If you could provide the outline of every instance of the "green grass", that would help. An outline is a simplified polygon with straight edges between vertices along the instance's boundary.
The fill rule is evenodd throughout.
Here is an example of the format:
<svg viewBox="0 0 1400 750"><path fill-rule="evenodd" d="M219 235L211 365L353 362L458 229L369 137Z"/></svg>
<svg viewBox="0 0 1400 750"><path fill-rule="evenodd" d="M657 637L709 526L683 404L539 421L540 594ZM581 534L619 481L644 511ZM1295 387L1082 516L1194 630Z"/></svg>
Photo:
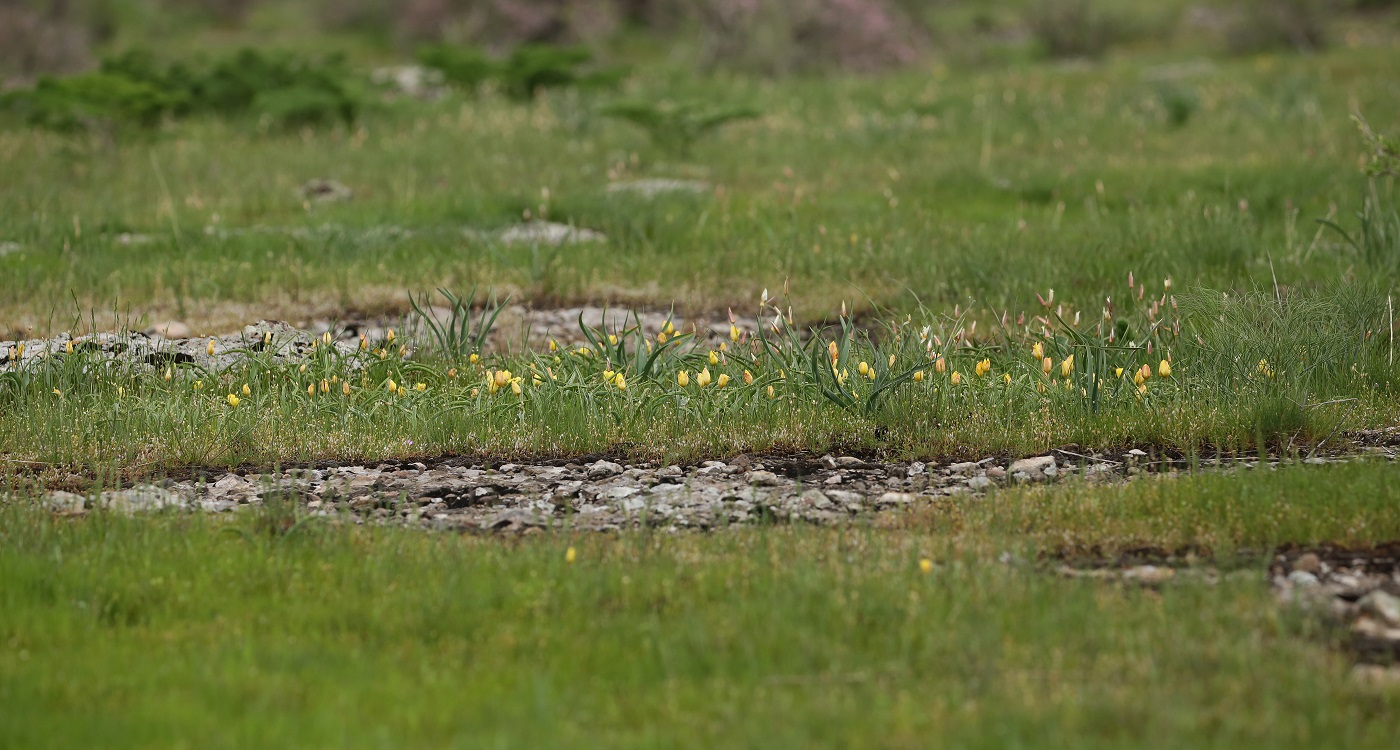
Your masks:
<svg viewBox="0 0 1400 750"><path fill-rule="evenodd" d="M264 316L283 318L403 309L403 290L483 283L537 303L606 299L710 311L750 305L760 291L790 280L800 308L820 318L846 300L910 311L919 300L939 310L974 299L998 308L1023 306L1050 287L1081 301L1122 290L1127 275L1219 288L1309 287L1324 279L1370 276L1370 262L1328 233L1315 243L1315 219L1333 213L1347 226L1364 193L1355 162L1364 149L1348 116L1357 107L1382 131L1391 131L1400 113L1387 89L1389 50L1361 48L1308 57L1227 61L1171 84L1196 95L1200 108L1180 127L1167 121L1155 58L1127 58L1087 68L1040 65L1006 69L933 67L880 77L772 82L642 71L618 95L555 93L531 105L494 97L383 105L353 129L263 133L249 120L183 122L155 136L125 135L114 143L17 129L0 130L1 237L25 248L0 260L0 315L14 326L56 327L78 306L155 318L182 317L205 330ZM616 98L751 105L765 114L699 142L687 163L672 162L633 128L596 114ZM466 239L461 229L498 227L528 212L606 231L607 246L533 251ZM604 194L609 180L642 175L699 176L722 188L714 195L641 202ZM349 203L304 209L295 187L322 175L341 179L357 191ZM204 234L204 228L314 228L339 227L300 238L282 233ZM152 235L151 245L120 245L121 231ZM414 230L406 239L371 231L388 225Z"/></svg>
<svg viewBox="0 0 1400 750"><path fill-rule="evenodd" d="M391 529L303 525L288 537L270 536L247 514L228 522L197 516L56 520L16 505L0 511L0 742L8 746L485 746L1300 747L1324 743L1388 748L1399 694L1369 692L1348 679L1346 659L1328 648L1329 633L1274 604L1255 561L1214 587L1185 575L1157 591L1060 578L1036 564L994 562L1008 548L1030 560L1068 536L1111 551L1129 543L1242 545L1257 549L1282 541L1334 540L1362 544L1395 538L1400 529L1393 468L1377 464L1135 482L1127 488L1080 486L997 493L880 528L771 527L711 535L573 535L566 531L512 541ZM936 563L927 576L917 566L924 556Z"/></svg>

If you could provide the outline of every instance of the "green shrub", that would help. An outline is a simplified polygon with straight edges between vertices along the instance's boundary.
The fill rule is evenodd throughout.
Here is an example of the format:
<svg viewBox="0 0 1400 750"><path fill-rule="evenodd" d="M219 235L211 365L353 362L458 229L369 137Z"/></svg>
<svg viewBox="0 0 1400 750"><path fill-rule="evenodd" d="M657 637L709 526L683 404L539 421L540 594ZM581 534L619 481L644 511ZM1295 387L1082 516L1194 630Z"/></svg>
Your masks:
<svg viewBox="0 0 1400 750"><path fill-rule="evenodd" d="M32 90L14 92L0 99L0 104L17 113L28 124L63 131L68 131L88 128L132 125L149 128L158 125L166 114L173 111L179 100L151 84L104 72L95 72L66 78L43 77Z"/></svg>
<svg viewBox="0 0 1400 750"><path fill-rule="evenodd" d="M284 126L353 122L361 106L358 88L339 57L315 60L288 54L271 54L248 49L211 62L160 64L152 54L137 49L105 60L99 72L59 79L45 78L32 90L14 93L3 100L29 124L58 129L74 129L101 122L152 128L167 116L210 114L228 117L253 114Z"/></svg>
<svg viewBox="0 0 1400 750"><path fill-rule="evenodd" d="M446 82L467 90L474 90L495 73L495 65L483 52L475 48L445 44L427 46L418 50L417 58L422 65L441 71Z"/></svg>
<svg viewBox="0 0 1400 750"><path fill-rule="evenodd" d="M711 107L695 103L686 103L670 106L659 106L644 102L625 102L611 105L602 111L603 115L627 121L645 130L653 143L664 150L680 156L688 156L695 142L701 137L731 122L757 118L760 114L757 110L746 107Z"/></svg>

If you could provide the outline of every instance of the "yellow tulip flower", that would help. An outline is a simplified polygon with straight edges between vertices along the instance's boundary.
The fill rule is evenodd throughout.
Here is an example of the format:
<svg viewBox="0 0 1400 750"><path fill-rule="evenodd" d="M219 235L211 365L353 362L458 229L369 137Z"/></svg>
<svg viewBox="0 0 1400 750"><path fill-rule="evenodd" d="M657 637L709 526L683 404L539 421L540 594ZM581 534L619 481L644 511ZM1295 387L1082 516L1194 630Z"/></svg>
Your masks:
<svg viewBox="0 0 1400 750"><path fill-rule="evenodd" d="M1172 373L1172 369L1169 362L1164 359L1159 362L1158 373L1163 378L1169 377Z"/></svg>
<svg viewBox="0 0 1400 750"><path fill-rule="evenodd" d="M726 386L730 381L730 375L721 373L719 376L717 382L716 380L717 387L722 388Z"/></svg>
<svg viewBox="0 0 1400 750"><path fill-rule="evenodd" d="M230 392L227 396L227 401L230 407L237 407L241 400L238 396Z"/></svg>
<svg viewBox="0 0 1400 750"><path fill-rule="evenodd" d="M677 373L677 381L680 387L685 387L689 385L690 379L689 375L687 371L682 370Z"/></svg>
<svg viewBox="0 0 1400 750"><path fill-rule="evenodd" d="M961 373L955 370L951 376L951 381L952 385L958 385L961 383L962 379Z"/></svg>

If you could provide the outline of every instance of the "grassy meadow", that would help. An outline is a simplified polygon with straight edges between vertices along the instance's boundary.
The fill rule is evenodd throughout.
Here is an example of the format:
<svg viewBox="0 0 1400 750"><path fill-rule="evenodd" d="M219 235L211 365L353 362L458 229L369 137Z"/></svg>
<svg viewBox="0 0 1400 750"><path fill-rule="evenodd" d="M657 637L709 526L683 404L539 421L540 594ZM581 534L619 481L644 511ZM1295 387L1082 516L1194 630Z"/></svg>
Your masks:
<svg viewBox="0 0 1400 750"><path fill-rule="evenodd" d="M1278 608L1264 584L1259 560L1232 551L1265 549L1280 540L1368 543L1396 538L1400 524L1392 467L1354 464L1137 482L1129 487L1039 489L955 501L884 527L858 526L840 530L779 526L709 534L548 535L515 540L346 525L302 525L288 536L269 534L254 514L227 521L185 514L132 519L111 514L73 523L14 506L0 511L0 673L0 743L14 747L155 747L203 746L475 747L810 747L1182 747L1390 747L1399 694L1365 687L1349 678L1346 658L1326 647L1337 636L1300 612ZM1139 544L1196 545L1218 552L1217 582L1207 582L1205 561L1154 587L1058 577L1040 557L1070 537L1110 553Z"/></svg>

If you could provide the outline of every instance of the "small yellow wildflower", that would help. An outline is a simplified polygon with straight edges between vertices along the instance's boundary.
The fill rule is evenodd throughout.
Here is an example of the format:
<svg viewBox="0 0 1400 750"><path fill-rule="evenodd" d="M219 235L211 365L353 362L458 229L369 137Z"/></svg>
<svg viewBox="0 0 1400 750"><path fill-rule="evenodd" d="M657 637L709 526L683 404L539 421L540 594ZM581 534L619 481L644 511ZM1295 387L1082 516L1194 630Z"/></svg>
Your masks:
<svg viewBox="0 0 1400 750"><path fill-rule="evenodd" d="M477 364L480 358L477 353L472 353L468 359L470 364Z"/></svg>
<svg viewBox="0 0 1400 750"><path fill-rule="evenodd" d="M1165 359L1160 361L1158 369L1159 376L1164 378L1169 377L1172 373L1172 369L1169 362Z"/></svg>
<svg viewBox="0 0 1400 750"><path fill-rule="evenodd" d="M934 566L932 561L926 557L919 560L919 569L924 574L930 574L933 570Z"/></svg>
<svg viewBox="0 0 1400 750"><path fill-rule="evenodd" d="M368 348L367 338L363 333L359 337L359 350L364 351Z"/></svg>
<svg viewBox="0 0 1400 750"><path fill-rule="evenodd" d="M870 371L869 365L864 361L860 361L858 365L858 372L862 377L867 376Z"/></svg>
<svg viewBox="0 0 1400 750"><path fill-rule="evenodd" d="M771 400L775 398L775 391L774 386L771 384L767 386L766 392L769 399Z"/></svg>
<svg viewBox="0 0 1400 750"><path fill-rule="evenodd" d="M315 395L315 383L309 384L307 388L307 392L310 397Z"/></svg>
<svg viewBox="0 0 1400 750"><path fill-rule="evenodd" d="M63 395L60 389L55 388L51 390L53 394L59 396L61 399Z"/></svg>
<svg viewBox="0 0 1400 750"><path fill-rule="evenodd" d="M951 381L952 385L959 385L963 379L959 371L954 371L951 376Z"/></svg>
<svg viewBox="0 0 1400 750"><path fill-rule="evenodd" d="M328 331L323 333L321 340L324 344L329 346L333 341L332 334Z"/></svg>
<svg viewBox="0 0 1400 750"><path fill-rule="evenodd" d="M828 350L830 358L834 363L839 357L839 350L835 341L829 342Z"/></svg>
<svg viewBox="0 0 1400 750"><path fill-rule="evenodd" d="M672 321L668 319L663 326L662 332L672 336L676 332Z"/></svg>
<svg viewBox="0 0 1400 750"><path fill-rule="evenodd" d="M1004 382L1008 385L1012 383L1012 378L1010 374L1006 373L1003 378Z"/></svg>
<svg viewBox="0 0 1400 750"><path fill-rule="evenodd" d="M299 368L299 373L305 373L307 369L307 365L306 364L302 364Z"/></svg>
<svg viewBox="0 0 1400 750"><path fill-rule="evenodd" d="M924 371L920 370L914 373L913 378L914 382L921 382L925 379Z"/></svg>
<svg viewBox="0 0 1400 750"><path fill-rule="evenodd" d="M1062 378L1067 378L1074 372L1074 356L1072 354L1062 361L1060 369Z"/></svg>
<svg viewBox="0 0 1400 750"><path fill-rule="evenodd" d="M349 381L344 381L342 384L342 394L346 396L350 395L351 391L351 387Z"/></svg>
<svg viewBox="0 0 1400 750"><path fill-rule="evenodd" d="M663 331L657 334L657 340L658 344L665 344L668 338L666 333L667 332Z"/></svg>
<svg viewBox="0 0 1400 750"><path fill-rule="evenodd" d="M194 390L202 390L203 386L202 380L196 380L193 384Z"/></svg>
<svg viewBox="0 0 1400 750"><path fill-rule="evenodd" d="M74 350L73 342L70 340L65 343L65 353L70 355L73 354Z"/></svg>
<svg viewBox="0 0 1400 750"><path fill-rule="evenodd" d="M718 348L720 352L728 352L728 347L727 342L721 341Z"/></svg>
<svg viewBox="0 0 1400 750"><path fill-rule="evenodd" d="M567 548L565 555L565 560L567 564L572 564L576 561L577 553L574 547L571 546Z"/></svg>
<svg viewBox="0 0 1400 750"><path fill-rule="evenodd" d="M453 380L457 377L457 372L456 368L450 368L447 374L448 380Z"/></svg>
<svg viewBox="0 0 1400 750"><path fill-rule="evenodd" d="M1143 380L1151 379L1152 374L1152 370L1149 364L1143 364L1139 371L1141 375Z"/></svg>
<svg viewBox="0 0 1400 750"><path fill-rule="evenodd" d="M710 365L718 365L719 363L718 354L713 350L709 352L708 360Z"/></svg>
<svg viewBox="0 0 1400 750"><path fill-rule="evenodd" d="M386 338L386 342L390 342L394 341L395 337L395 332L391 327L387 332Z"/></svg>
<svg viewBox="0 0 1400 750"><path fill-rule="evenodd" d="M680 370L677 375L677 381L680 387L687 387L690 381L688 372L684 370Z"/></svg>
<svg viewBox="0 0 1400 750"><path fill-rule="evenodd" d="M946 369L946 363L943 357L938 357L934 364L934 371L939 374L945 373Z"/></svg>
<svg viewBox="0 0 1400 750"><path fill-rule="evenodd" d="M513 379L509 370L501 370L495 372L493 377L495 385L498 387L504 387Z"/></svg>
<svg viewBox="0 0 1400 750"><path fill-rule="evenodd" d="M394 393L397 389L397 383L391 378L386 381L386 387L389 392Z"/></svg>
<svg viewBox="0 0 1400 750"><path fill-rule="evenodd" d="M425 391L427 387L425 383L419 382L414 385L414 390L421 392Z"/></svg>
<svg viewBox="0 0 1400 750"><path fill-rule="evenodd" d="M250 396L251 392L250 388L248 384L244 383L241 389L244 396Z"/></svg>
<svg viewBox="0 0 1400 750"><path fill-rule="evenodd" d="M230 407L237 407L242 400L236 395L230 392L227 396L227 401Z"/></svg>
<svg viewBox="0 0 1400 750"><path fill-rule="evenodd" d="M975 364L975 372L978 377L984 376L990 372L991 368L991 364L989 358L985 358Z"/></svg>
<svg viewBox="0 0 1400 750"><path fill-rule="evenodd" d="M510 380L510 387L513 394L518 396L522 394L522 389L518 378Z"/></svg>
<svg viewBox="0 0 1400 750"><path fill-rule="evenodd" d="M616 345L618 341L617 336L613 334L609 334L608 338L610 345Z"/></svg>
<svg viewBox="0 0 1400 750"><path fill-rule="evenodd" d="M626 390L626 379L624 373L617 373L615 378L614 383L619 390Z"/></svg>
<svg viewBox="0 0 1400 750"><path fill-rule="evenodd" d="M891 354L888 360L888 366L893 368L896 360L895 354Z"/></svg>
<svg viewBox="0 0 1400 750"><path fill-rule="evenodd" d="M559 347L557 343L554 339L550 339L548 346L550 353L557 352Z"/></svg>
<svg viewBox="0 0 1400 750"><path fill-rule="evenodd" d="M1043 346L1041 342L1036 342L1032 349L1032 353L1035 359L1040 360L1045 356Z"/></svg>
<svg viewBox="0 0 1400 750"><path fill-rule="evenodd" d="M696 379L697 385L702 388L707 387L711 381L711 375L707 366L697 375Z"/></svg>
<svg viewBox="0 0 1400 750"><path fill-rule="evenodd" d="M1115 377L1121 378L1123 373L1123 368L1118 366L1115 370Z"/></svg>
<svg viewBox="0 0 1400 750"><path fill-rule="evenodd" d="M730 375L721 373L723 374L720 374L716 383L718 388L722 388L726 386L730 381Z"/></svg>
<svg viewBox="0 0 1400 750"><path fill-rule="evenodd" d="M320 383L320 390L323 394L329 392L330 388L330 382L326 379L322 379Z"/></svg>
<svg viewBox="0 0 1400 750"><path fill-rule="evenodd" d="M745 369L743 373L743 379L745 384L752 384L754 377L749 370Z"/></svg>
<svg viewBox="0 0 1400 750"><path fill-rule="evenodd" d="M165 372L163 377L165 381L170 381L173 376L173 371L172 367L168 366Z"/></svg>
<svg viewBox="0 0 1400 750"><path fill-rule="evenodd" d="M610 369L606 369L602 374L603 380L606 382L612 382L616 373Z"/></svg>
<svg viewBox="0 0 1400 750"><path fill-rule="evenodd" d="M738 342L740 338L740 332L736 325L731 324L730 328L729 333L730 340L734 342Z"/></svg>

